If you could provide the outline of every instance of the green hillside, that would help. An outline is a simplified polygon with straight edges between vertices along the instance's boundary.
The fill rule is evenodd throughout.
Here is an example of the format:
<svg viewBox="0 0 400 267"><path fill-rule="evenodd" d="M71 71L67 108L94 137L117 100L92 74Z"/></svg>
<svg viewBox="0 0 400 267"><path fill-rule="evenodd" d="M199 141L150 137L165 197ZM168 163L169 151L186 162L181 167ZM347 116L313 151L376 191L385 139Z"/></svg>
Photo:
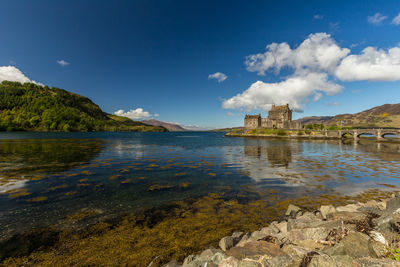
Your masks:
<svg viewBox="0 0 400 267"><path fill-rule="evenodd" d="M23 84L16 82L3 81L0 85L0 131L107 131L153 131L162 132L167 131L165 128L152 126L123 117L108 114L102 111L100 107L87 98L58 88L43 86L31 83L27 83Z"/></svg>

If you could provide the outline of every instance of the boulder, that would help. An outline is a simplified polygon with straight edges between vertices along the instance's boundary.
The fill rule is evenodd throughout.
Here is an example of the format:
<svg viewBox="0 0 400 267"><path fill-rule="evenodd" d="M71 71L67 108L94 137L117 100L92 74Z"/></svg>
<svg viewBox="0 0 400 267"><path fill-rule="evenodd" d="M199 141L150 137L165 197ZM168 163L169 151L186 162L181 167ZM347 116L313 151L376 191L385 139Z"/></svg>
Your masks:
<svg viewBox="0 0 400 267"><path fill-rule="evenodd" d="M233 257L228 257L224 259L219 263L218 267L238 267L239 263L239 260Z"/></svg>
<svg viewBox="0 0 400 267"><path fill-rule="evenodd" d="M234 238L231 236L228 236L224 237L220 240L219 245L219 246L223 251L227 251L228 250L235 245L234 242Z"/></svg>
<svg viewBox="0 0 400 267"><path fill-rule="evenodd" d="M181 267L176 260L172 260L166 264L162 265L162 267Z"/></svg>
<svg viewBox="0 0 400 267"><path fill-rule="evenodd" d="M334 262L336 267L346 267L351 266L354 259L351 257L347 255L334 255L336 256L331 256Z"/></svg>
<svg viewBox="0 0 400 267"><path fill-rule="evenodd" d="M282 247L282 251L286 253L288 255L294 260L299 260L301 261L307 253L308 253L312 250L309 249L291 244L287 244Z"/></svg>
<svg viewBox="0 0 400 267"><path fill-rule="evenodd" d="M372 240L369 241L369 246L368 246L370 253L371 256L379 258L383 257L386 255L387 249L385 245L378 241Z"/></svg>
<svg viewBox="0 0 400 267"><path fill-rule="evenodd" d="M347 255L354 258L358 258L370 256L369 243L369 237L365 234L358 232L351 232L346 236L337 244L325 250L326 253L332 256L339 255Z"/></svg>
<svg viewBox="0 0 400 267"><path fill-rule="evenodd" d="M362 205L356 204L349 204L345 206L338 207L335 209L339 212L357 212L360 210L358 209L362 207Z"/></svg>
<svg viewBox="0 0 400 267"><path fill-rule="evenodd" d="M400 262L397 262L393 260L387 259L378 259L369 257L365 257L363 258L355 259L352 264L353 267L389 267L400 266Z"/></svg>
<svg viewBox="0 0 400 267"><path fill-rule="evenodd" d="M276 256L280 256L287 255L282 251L281 251L279 246L275 244L262 241L252 241L254 242L249 242L240 247L237 246L230 249L227 253L228 256L234 257L240 260L246 259L255 260L257 261L261 258L271 258Z"/></svg>
<svg viewBox="0 0 400 267"><path fill-rule="evenodd" d="M187 265L191 262L195 260L196 256L194 255L190 255L188 256L184 259L183 266Z"/></svg>
<svg viewBox="0 0 400 267"><path fill-rule="evenodd" d="M396 197L392 198L386 201L386 210L389 212L393 212L397 210L399 207L400 209L400 197Z"/></svg>
<svg viewBox="0 0 400 267"><path fill-rule="evenodd" d="M333 258L328 255L320 253L313 256L311 256L311 260L307 266L310 267L318 267L322 266L327 267L337 267Z"/></svg>
<svg viewBox="0 0 400 267"><path fill-rule="evenodd" d="M299 208L299 207L292 204L289 204L288 208L285 214L285 216L291 217L292 218L296 218L297 214L301 212L301 208Z"/></svg>
<svg viewBox="0 0 400 267"><path fill-rule="evenodd" d="M323 219L326 219L328 214L336 212L336 209L331 205L322 205L319 210Z"/></svg>
<svg viewBox="0 0 400 267"><path fill-rule="evenodd" d="M314 240L316 241L321 240L325 240L329 232L327 228L321 227L317 227L315 228L294 229L292 229L288 234L288 236L289 240L293 242L303 240Z"/></svg>
<svg viewBox="0 0 400 267"><path fill-rule="evenodd" d="M330 220L351 221L349 220L361 220L365 219L366 216L367 215L361 212L357 212L341 211L337 211L339 212L331 213L327 214L327 219ZM339 209L338 207L337 209Z"/></svg>

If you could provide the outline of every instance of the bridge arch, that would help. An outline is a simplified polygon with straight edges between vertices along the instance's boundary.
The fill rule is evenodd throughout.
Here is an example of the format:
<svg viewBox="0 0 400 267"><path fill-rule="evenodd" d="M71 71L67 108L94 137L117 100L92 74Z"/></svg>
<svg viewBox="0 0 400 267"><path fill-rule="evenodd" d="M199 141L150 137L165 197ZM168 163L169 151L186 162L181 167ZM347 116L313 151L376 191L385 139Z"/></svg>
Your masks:
<svg viewBox="0 0 400 267"><path fill-rule="evenodd" d="M382 138L391 138L387 136L390 135L394 135L397 137L393 137L395 138L398 137L396 138L400 138L400 133L395 131L391 132L383 132L381 135Z"/></svg>
<svg viewBox="0 0 400 267"><path fill-rule="evenodd" d="M341 137L344 138L349 138L347 137L345 136L347 135L352 135L350 136L354 137L354 133L351 131L342 131L341 133Z"/></svg>

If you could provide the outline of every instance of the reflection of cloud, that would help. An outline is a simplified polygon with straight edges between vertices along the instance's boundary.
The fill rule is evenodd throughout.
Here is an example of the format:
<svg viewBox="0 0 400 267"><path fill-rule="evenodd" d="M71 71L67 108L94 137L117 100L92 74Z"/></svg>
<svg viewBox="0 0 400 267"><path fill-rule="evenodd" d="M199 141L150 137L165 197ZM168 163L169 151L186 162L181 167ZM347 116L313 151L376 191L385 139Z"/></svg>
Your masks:
<svg viewBox="0 0 400 267"><path fill-rule="evenodd" d="M0 177L0 193L4 193L10 190L12 190L25 187L26 184L28 180L13 180L7 179L7 182L5 183L1 183L1 179L2 180Z"/></svg>
<svg viewBox="0 0 400 267"><path fill-rule="evenodd" d="M227 162L232 166L239 168L251 178L257 182L262 183L267 182L269 186L277 185L282 186L297 186L302 184L297 182L301 179L301 174L289 167L290 162L292 162L292 148L296 151L301 147L291 145L285 142L278 142L256 139L244 139L244 146L237 148L233 151L231 147L227 147L224 159ZM293 179L296 179L296 184L289 181Z"/></svg>
<svg viewBox="0 0 400 267"><path fill-rule="evenodd" d="M119 156L123 156L125 157L127 156L137 158L143 158L145 149L147 149L147 146L142 144L127 144L123 142L120 140L115 143L113 151L114 150Z"/></svg>

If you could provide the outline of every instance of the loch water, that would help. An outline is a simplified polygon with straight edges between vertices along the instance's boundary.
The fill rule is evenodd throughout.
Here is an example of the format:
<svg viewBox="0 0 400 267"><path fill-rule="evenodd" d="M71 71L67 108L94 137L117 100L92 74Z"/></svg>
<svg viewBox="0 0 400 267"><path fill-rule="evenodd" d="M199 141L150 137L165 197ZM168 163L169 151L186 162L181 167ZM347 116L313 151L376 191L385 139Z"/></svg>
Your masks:
<svg viewBox="0 0 400 267"><path fill-rule="evenodd" d="M224 137L224 133L201 132L138 133L22 133L0 133L0 240L5 240L17 233L62 223L65 218L83 210L100 210L103 215L114 216L130 213L140 213L150 209L161 209L170 202L198 199L212 193L224 192L224 198L255 200L266 198L271 194L278 195L280 200L307 196L311 198L326 195L354 196L367 191L394 191L400 186L400 144L365 141L358 142L289 140Z"/></svg>

